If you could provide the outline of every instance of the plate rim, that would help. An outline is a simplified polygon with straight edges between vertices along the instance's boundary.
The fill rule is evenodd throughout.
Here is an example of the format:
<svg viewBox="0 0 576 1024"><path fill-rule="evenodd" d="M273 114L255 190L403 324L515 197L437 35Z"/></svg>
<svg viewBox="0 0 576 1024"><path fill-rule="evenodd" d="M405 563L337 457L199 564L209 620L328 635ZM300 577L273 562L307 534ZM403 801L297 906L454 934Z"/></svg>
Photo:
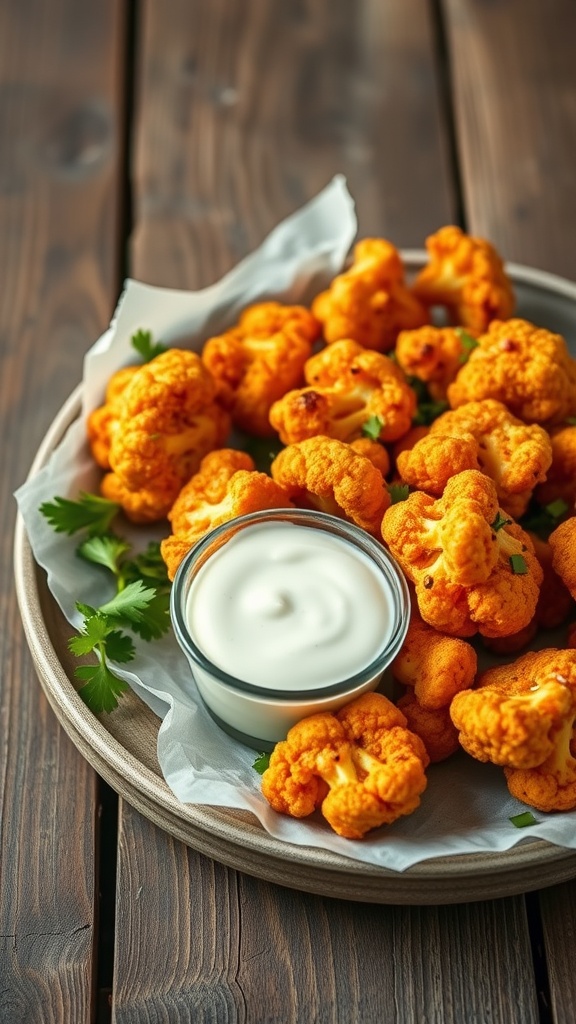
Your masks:
<svg viewBox="0 0 576 1024"><path fill-rule="evenodd" d="M161 777L127 750L86 707L60 661L42 612L40 593L42 586L50 601L56 603L34 558L22 517L18 511L14 536L14 569L17 598L27 643L43 690L65 732L95 771L122 797L155 824L196 851L252 876L306 892L365 902L413 905L457 903L517 894L576 878L576 852L530 836L505 851L452 854L428 859L400 872L318 848L290 844L267 833L255 816L200 804L181 804ZM31 479L43 468L58 443L81 413L83 387L80 382L59 409L33 459L27 478ZM548 272L514 263L505 263L512 281L555 292L576 301L576 283ZM400 250L406 269L415 269L426 260L425 250ZM302 867L308 868L308 877L303 877Z"/></svg>

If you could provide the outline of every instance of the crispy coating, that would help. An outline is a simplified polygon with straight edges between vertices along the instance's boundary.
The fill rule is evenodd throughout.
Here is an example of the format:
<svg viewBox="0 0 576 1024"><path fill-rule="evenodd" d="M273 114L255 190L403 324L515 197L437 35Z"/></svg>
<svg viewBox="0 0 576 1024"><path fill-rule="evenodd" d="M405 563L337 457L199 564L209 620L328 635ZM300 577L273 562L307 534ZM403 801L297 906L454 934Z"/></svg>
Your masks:
<svg viewBox="0 0 576 1024"><path fill-rule="evenodd" d="M438 497L441 496L449 480L458 473L471 469L479 469L477 455L478 445L471 436L454 436L429 433L416 442L411 449L399 453L396 462L397 469L403 481L412 487Z"/></svg>
<svg viewBox="0 0 576 1024"><path fill-rule="evenodd" d="M563 522L550 534L549 543L552 553L552 564L553 568L569 591L572 596L576 601L576 516L573 516Z"/></svg>
<svg viewBox="0 0 576 1024"><path fill-rule="evenodd" d="M121 405L121 398L128 384L141 366L135 365L122 368L111 376L106 389L104 404L91 412L87 419L87 434L90 447L93 456L98 465L105 470L110 470L110 450L112 438Z"/></svg>
<svg viewBox="0 0 576 1024"><path fill-rule="evenodd" d="M387 449L379 442L373 441L366 437L362 437L350 442L350 447L356 452L368 458L373 465L380 471L383 477L387 476L390 470L390 458Z"/></svg>
<svg viewBox="0 0 576 1024"><path fill-rule="evenodd" d="M395 464L400 453L406 451L410 451L418 441L427 436L430 432L430 425L418 425L410 428L410 430L398 441L392 446L392 454Z"/></svg>
<svg viewBox="0 0 576 1024"><path fill-rule="evenodd" d="M418 614L413 614L405 640L391 667L394 678L405 686L411 687L418 702L424 709L435 710L447 706L456 693L473 685L477 670L477 656L473 647L462 639L442 634L422 621Z"/></svg>
<svg viewBox="0 0 576 1024"><path fill-rule="evenodd" d="M499 401L506 405L512 414L527 423L539 423L548 426L555 425L576 412L576 361L570 357L565 340L559 335L521 319L512 319L507 321L495 320L478 339L478 344L448 389L448 400L452 408L458 408L468 402L491 398Z"/></svg>
<svg viewBox="0 0 576 1024"><path fill-rule="evenodd" d="M432 306L445 306L453 323L462 325L473 332L483 332L494 318L510 318L514 312L515 300L511 282L506 273L501 258L492 245L483 239L467 235L458 227L449 224L427 238L426 242L429 258L429 262L418 275L414 285L414 293L426 304Z"/></svg>
<svg viewBox="0 0 576 1024"><path fill-rule="evenodd" d="M402 370L391 360L383 354L365 349L347 338L335 343L309 359L303 369L309 386L291 391L271 407L270 422L284 444L289 444L321 434L349 442L362 436L363 428L371 418L376 417L381 421L379 440L386 442L395 441L409 430L416 410L416 396L407 383Z"/></svg>
<svg viewBox="0 0 576 1024"><path fill-rule="evenodd" d="M480 675L478 690L464 692L456 696L451 705L451 717L458 730L461 745L476 759L504 766L509 791L517 798L542 811L566 811L576 807L576 759L574 755L574 728L576 716L576 650L546 649L524 655L511 665L497 666Z"/></svg>
<svg viewBox="0 0 576 1024"><path fill-rule="evenodd" d="M366 348L387 351L392 348L400 330L419 327L429 321L427 309L405 284L403 266L399 252L391 243L383 239L363 239L354 246L352 266L333 280L329 288L316 297L312 305L312 312L322 324L325 339L329 344L345 338L354 339Z"/></svg>
<svg viewBox="0 0 576 1024"><path fill-rule="evenodd" d="M357 524L373 535L379 537L382 518L390 503L390 497L380 470L365 456L354 450L351 446L332 438L317 436L301 442L289 445L278 453L271 466L272 477L296 506L314 508L346 519Z"/></svg>
<svg viewBox="0 0 576 1024"><path fill-rule="evenodd" d="M234 423L243 430L258 436L268 436L274 434L268 418L271 405L283 395L301 383L304 364L311 353L313 343L320 334L320 324L308 309L300 306L290 306L271 301L256 304L246 309L240 317L238 324L223 334L209 339L203 347L202 360L218 383L222 402L231 410Z"/></svg>
<svg viewBox="0 0 576 1024"><path fill-rule="evenodd" d="M392 505L383 516L382 533L384 540L410 580L414 582L419 612L424 621L442 632L461 637L471 636L478 632L486 636L505 636L517 632L529 623L535 612L542 572L528 535L513 521L493 530L499 510L495 486L489 478L475 470L466 470L449 480L441 499L436 500L420 491L413 492L406 500ZM517 574L511 556L520 556L524 561L525 573Z"/></svg>
<svg viewBox="0 0 576 1024"><path fill-rule="evenodd" d="M172 528L172 534L160 542L161 554L167 566L169 578L174 579L177 568L185 555L196 542L210 530L237 516L265 509L290 507L291 503L285 491L266 474L256 471L251 457L244 452L233 449L220 449L207 454L202 461L199 470L181 490L168 515Z"/></svg>
<svg viewBox="0 0 576 1024"><path fill-rule="evenodd" d="M414 377L425 383L432 398L438 401L446 399L448 385L454 380L466 357L467 353L457 328L426 325L420 328L400 332L396 344L395 351L398 362L407 375Z"/></svg>
<svg viewBox="0 0 576 1024"><path fill-rule="evenodd" d="M275 811L303 818L320 806L323 815L337 834L349 839L360 839L370 830L413 812L418 806L427 781L425 773L428 757L421 740L406 728L406 717L383 695L369 693L346 705L338 714L322 713L305 718L290 730L285 740L275 746L269 765L262 778L262 792Z"/></svg>
<svg viewBox="0 0 576 1024"><path fill-rule="evenodd" d="M197 354L184 349L170 349L144 365L137 368L117 398L114 420L108 423L110 441L109 460L112 472L105 477L102 486L104 495L119 501L128 517L139 523L155 521L165 517L183 484L198 467L204 454L223 443L230 426L229 416L215 401L216 385Z"/></svg>
<svg viewBox="0 0 576 1024"><path fill-rule="evenodd" d="M455 410L450 410L440 415L430 426L431 436L444 435L469 441L472 437L476 446L477 467L494 481L501 507L515 518L519 518L526 510L535 486L544 481L552 460L552 448L547 430L537 424L526 424L511 413L503 403L494 399L467 402ZM439 476L435 489L430 488L430 493L439 494L438 488L446 473ZM414 480L413 486L428 489ZM447 442L446 458L449 458L450 449ZM436 459L442 465L442 457L440 453Z"/></svg>
<svg viewBox="0 0 576 1024"><path fill-rule="evenodd" d="M449 705L433 709L425 707L418 701L414 692L408 692L397 701L398 707L406 717L409 730L419 736L425 747L431 763L437 763L447 759L460 749L458 732L451 719Z"/></svg>
<svg viewBox="0 0 576 1024"><path fill-rule="evenodd" d="M535 492L536 500L542 505L546 505L560 499L564 501L573 509L576 503L576 424L555 428L550 431L550 440L552 452L552 462L547 474L545 482L539 484Z"/></svg>

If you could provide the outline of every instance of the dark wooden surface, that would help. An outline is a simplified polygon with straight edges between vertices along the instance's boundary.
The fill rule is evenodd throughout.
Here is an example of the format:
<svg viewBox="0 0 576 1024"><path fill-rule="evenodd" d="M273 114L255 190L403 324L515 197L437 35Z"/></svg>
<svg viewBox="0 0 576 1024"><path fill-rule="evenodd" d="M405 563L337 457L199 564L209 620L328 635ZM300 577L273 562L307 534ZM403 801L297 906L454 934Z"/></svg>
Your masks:
<svg viewBox="0 0 576 1024"><path fill-rule="evenodd" d="M386 234L400 246L421 246L426 234L451 220L492 238L505 257L576 277L576 66L573 59L576 7L566 0L289 0L139 0L6 0L0 6L0 410L3 419L0 677L1 701L0 1024L204 1022L292 1022L572 1024L575 1004L576 883L494 902L435 908L369 906L309 896L264 883L209 861L161 832L102 785L55 722L38 685L21 629L12 584L13 489L22 481L46 426L81 375L82 356L109 320L125 273L153 283L192 288L210 284L255 246L275 223L316 193L339 170L357 199L360 235Z"/></svg>

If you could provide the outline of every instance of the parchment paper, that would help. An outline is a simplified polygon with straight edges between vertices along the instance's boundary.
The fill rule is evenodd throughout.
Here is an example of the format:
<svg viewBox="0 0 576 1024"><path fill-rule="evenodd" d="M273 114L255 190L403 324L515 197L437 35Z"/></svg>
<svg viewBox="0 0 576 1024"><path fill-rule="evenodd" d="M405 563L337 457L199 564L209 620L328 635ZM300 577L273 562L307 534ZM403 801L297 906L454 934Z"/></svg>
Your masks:
<svg viewBox="0 0 576 1024"><path fill-rule="evenodd" d="M374 832L360 842L338 838L319 815L301 822L274 813L260 793L260 778L252 768L255 752L223 734L204 709L187 663L171 633L161 640L149 644L136 640L137 657L129 666L116 666L116 670L159 717L158 757L166 781L180 801L251 810L270 833L289 843L329 849L348 857L400 871L434 856L506 850L531 836L576 850L576 814L535 814L539 824L518 831L508 819L527 808L509 796L501 769L477 763L463 753L428 770L429 782L419 809L409 817ZM340 270L356 232L354 208L343 177L338 176L314 201L280 224L257 250L217 284L196 293L154 288L129 279L109 330L96 342L85 359L83 382L84 413L101 404L107 379L119 367L135 360L129 337L137 328L151 329L157 341L200 349L205 339L230 325L245 305L269 296L291 302L306 301ZM72 625L80 624L75 601L97 605L112 597L113 588L106 573L76 557L77 538L56 534L37 510L57 495L75 497L80 490L98 491L99 476L87 448L83 419L72 426L46 467L15 494L36 560L47 571L49 589ZM160 538L162 530L132 529L129 534L136 548L143 548L151 537Z"/></svg>

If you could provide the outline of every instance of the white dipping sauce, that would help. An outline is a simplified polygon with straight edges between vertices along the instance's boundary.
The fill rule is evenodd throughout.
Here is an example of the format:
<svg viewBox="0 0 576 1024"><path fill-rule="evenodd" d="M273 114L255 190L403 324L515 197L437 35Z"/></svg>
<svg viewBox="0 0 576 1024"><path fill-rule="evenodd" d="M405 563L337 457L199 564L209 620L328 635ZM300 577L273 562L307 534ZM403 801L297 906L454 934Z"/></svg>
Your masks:
<svg viewBox="0 0 576 1024"><path fill-rule="evenodd" d="M209 660L235 678L261 687L292 692L327 687L344 680L367 668L388 643L392 631L394 595L387 578L373 561L351 543L325 531L291 523L259 523L239 531L204 563L191 583L186 605L186 618L193 640Z"/></svg>

